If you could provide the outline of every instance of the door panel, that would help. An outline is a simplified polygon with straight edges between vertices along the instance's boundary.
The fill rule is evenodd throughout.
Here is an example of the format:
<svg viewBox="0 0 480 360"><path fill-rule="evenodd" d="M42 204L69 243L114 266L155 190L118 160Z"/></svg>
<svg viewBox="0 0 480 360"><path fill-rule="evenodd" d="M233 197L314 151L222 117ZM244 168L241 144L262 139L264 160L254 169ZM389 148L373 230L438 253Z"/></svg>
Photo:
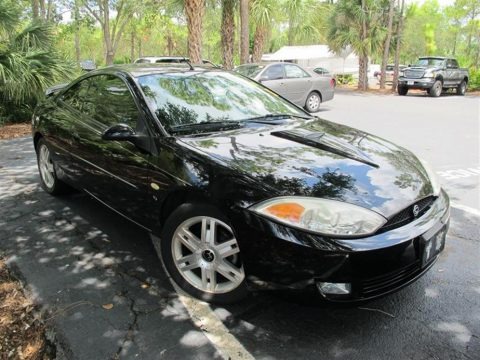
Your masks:
<svg viewBox="0 0 480 360"><path fill-rule="evenodd" d="M303 99L305 99L312 87L312 80L311 76L298 66L293 64L284 64L286 80L285 78L285 87L287 90L289 100L290 100L300 106L304 106Z"/></svg>
<svg viewBox="0 0 480 360"><path fill-rule="evenodd" d="M288 99L286 90L284 85L284 72L282 64L274 64L267 67L259 76L261 81L263 85L267 87Z"/></svg>

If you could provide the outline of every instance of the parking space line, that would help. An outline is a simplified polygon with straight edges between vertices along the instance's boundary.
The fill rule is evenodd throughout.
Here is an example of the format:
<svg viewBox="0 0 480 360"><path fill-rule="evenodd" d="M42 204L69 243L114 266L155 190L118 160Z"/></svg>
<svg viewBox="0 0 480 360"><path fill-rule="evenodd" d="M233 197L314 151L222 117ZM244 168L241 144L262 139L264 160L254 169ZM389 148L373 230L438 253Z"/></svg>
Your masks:
<svg viewBox="0 0 480 360"><path fill-rule="evenodd" d="M187 310L194 324L200 329L213 345L225 359L237 360L253 360L254 358L243 346L229 331L213 311L208 304L193 298L179 294L179 299Z"/></svg>
<svg viewBox="0 0 480 360"><path fill-rule="evenodd" d="M455 203L454 201L451 205L452 207L469 213L473 215L478 216L480 217L480 210L467 206Z"/></svg>
<svg viewBox="0 0 480 360"><path fill-rule="evenodd" d="M184 292L173 280L169 275L162 259L161 262L162 267L172 286L177 293L179 299L186 310L194 324L207 338L224 359L233 360L255 360L254 356L246 350L242 344L230 332L207 303L188 296ZM161 253L160 243L160 239L154 235L150 234L153 243L159 253Z"/></svg>

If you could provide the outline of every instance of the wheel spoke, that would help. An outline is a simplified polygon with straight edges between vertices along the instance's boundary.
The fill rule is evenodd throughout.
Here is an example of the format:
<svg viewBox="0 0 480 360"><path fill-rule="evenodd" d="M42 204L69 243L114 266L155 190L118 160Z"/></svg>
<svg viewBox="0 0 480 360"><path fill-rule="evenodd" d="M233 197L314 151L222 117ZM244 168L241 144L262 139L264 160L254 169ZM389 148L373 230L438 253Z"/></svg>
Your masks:
<svg viewBox="0 0 480 360"><path fill-rule="evenodd" d="M227 262L222 260L219 264L217 268L217 272L218 272L223 276L229 280L233 282L238 282L240 278L241 280L243 277L243 270L239 269Z"/></svg>
<svg viewBox="0 0 480 360"><path fill-rule="evenodd" d="M187 271L200 267L197 256L196 254L191 254L186 256L185 256L180 259L177 260L176 263L179 269L183 271Z"/></svg>
<svg viewBox="0 0 480 360"><path fill-rule="evenodd" d="M226 258L237 253L239 253L239 250L236 239L232 239L217 245L216 248L217 252L219 253L222 258Z"/></svg>
<svg viewBox="0 0 480 360"><path fill-rule="evenodd" d="M183 228L182 228L180 232L177 235L177 237L181 243L185 246L192 252L194 252L199 249L200 244L200 240L192 233L187 229Z"/></svg>
<svg viewBox="0 0 480 360"><path fill-rule="evenodd" d="M204 219L202 219L201 240L204 243L214 245L216 233L216 223L214 219L210 218L206 219L205 217Z"/></svg>
<svg viewBox="0 0 480 360"><path fill-rule="evenodd" d="M53 164L51 162L47 161L46 164L46 169L51 173L53 173L54 169L53 168Z"/></svg>
<svg viewBox="0 0 480 360"><path fill-rule="evenodd" d="M214 291L216 287L217 282L216 281L216 274L214 270L206 268L202 268L201 274L202 276L202 287L208 291Z"/></svg>

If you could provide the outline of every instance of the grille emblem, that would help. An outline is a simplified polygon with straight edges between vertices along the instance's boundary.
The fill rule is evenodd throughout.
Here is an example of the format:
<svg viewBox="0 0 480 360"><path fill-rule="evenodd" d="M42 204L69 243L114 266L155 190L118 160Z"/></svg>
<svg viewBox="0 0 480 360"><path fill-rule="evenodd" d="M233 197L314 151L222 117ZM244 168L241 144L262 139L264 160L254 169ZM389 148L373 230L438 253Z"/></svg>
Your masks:
<svg viewBox="0 0 480 360"><path fill-rule="evenodd" d="M418 204L414 205L412 210L414 218L415 217L417 217L420 211L420 209L418 205L416 205Z"/></svg>

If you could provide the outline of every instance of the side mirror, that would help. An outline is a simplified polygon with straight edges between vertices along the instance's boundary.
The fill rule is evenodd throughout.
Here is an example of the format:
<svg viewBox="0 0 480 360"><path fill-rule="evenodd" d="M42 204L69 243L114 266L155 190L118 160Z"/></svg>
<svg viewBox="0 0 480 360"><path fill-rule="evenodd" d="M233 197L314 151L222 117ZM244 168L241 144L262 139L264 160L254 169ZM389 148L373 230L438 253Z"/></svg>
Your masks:
<svg viewBox="0 0 480 360"><path fill-rule="evenodd" d="M110 127L102 133L102 139L105 140L128 141L135 140L137 136L134 130L130 126L123 124L117 124Z"/></svg>
<svg viewBox="0 0 480 360"><path fill-rule="evenodd" d="M259 82L261 83L265 81L267 81L270 79L266 76L262 76L259 78Z"/></svg>

